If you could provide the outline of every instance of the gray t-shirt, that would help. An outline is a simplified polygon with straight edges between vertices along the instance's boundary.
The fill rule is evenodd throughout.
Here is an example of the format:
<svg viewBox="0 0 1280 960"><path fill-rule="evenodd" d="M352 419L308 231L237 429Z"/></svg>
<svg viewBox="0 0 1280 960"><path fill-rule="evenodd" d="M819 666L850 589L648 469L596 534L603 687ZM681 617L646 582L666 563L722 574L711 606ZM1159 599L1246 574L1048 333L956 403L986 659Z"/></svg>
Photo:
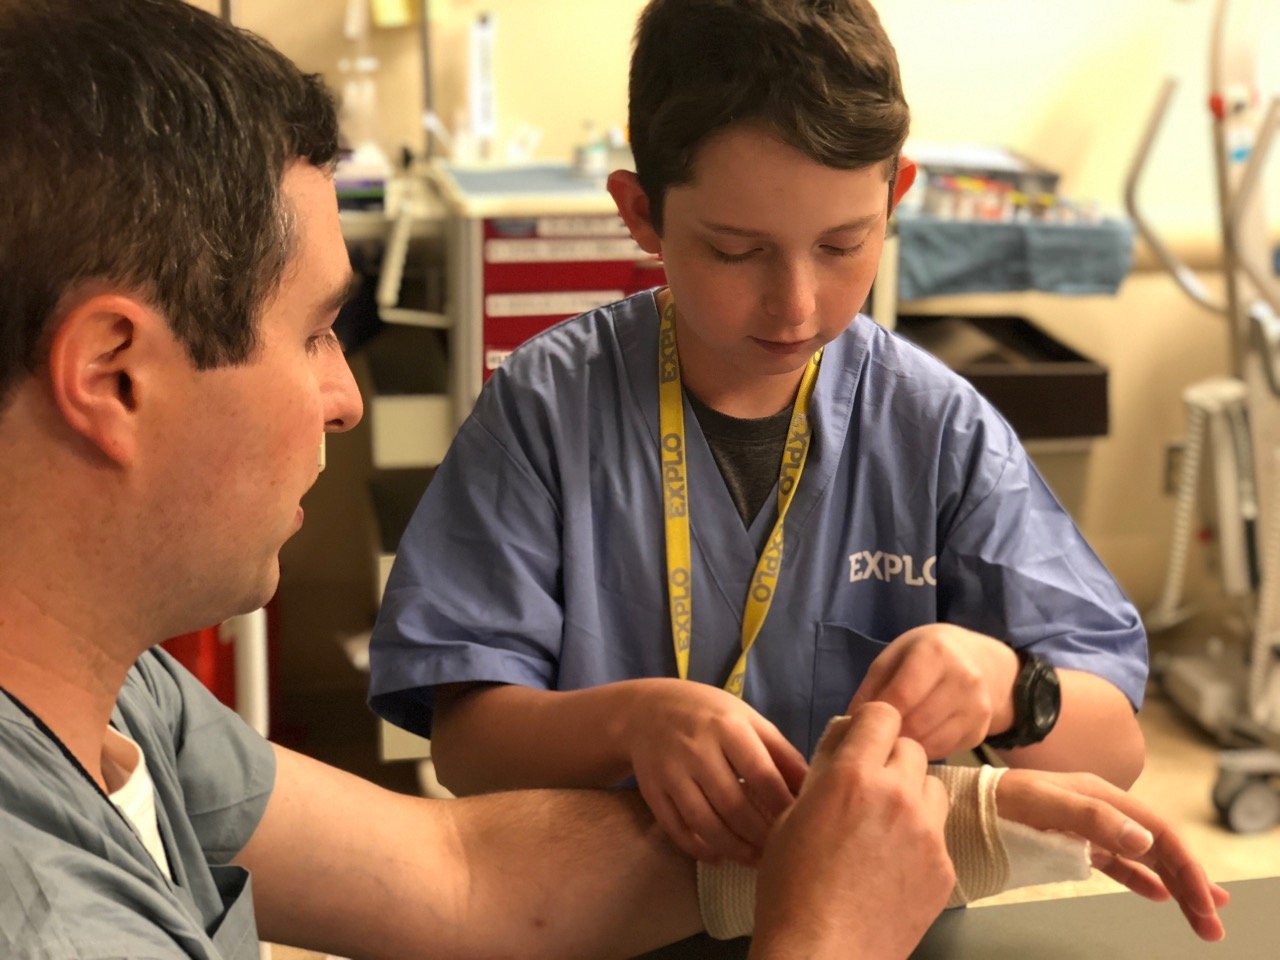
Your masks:
<svg viewBox="0 0 1280 960"><path fill-rule="evenodd" d="M791 405L774 415L756 419L746 419L729 416L707 406L690 392L686 391L692 409L744 525L749 528L777 485L780 463L785 446L792 413Z"/></svg>
<svg viewBox="0 0 1280 960"><path fill-rule="evenodd" d="M228 863L247 843L261 819L274 784L275 766L272 748L162 650L145 653L128 674L112 718L113 725L140 745L155 784L159 827L175 879L165 877L128 823L22 706L7 696L0 696L0 956L24 960L91 960L189 957L204 960L257 960L258 944L248 872Z"/></svg>

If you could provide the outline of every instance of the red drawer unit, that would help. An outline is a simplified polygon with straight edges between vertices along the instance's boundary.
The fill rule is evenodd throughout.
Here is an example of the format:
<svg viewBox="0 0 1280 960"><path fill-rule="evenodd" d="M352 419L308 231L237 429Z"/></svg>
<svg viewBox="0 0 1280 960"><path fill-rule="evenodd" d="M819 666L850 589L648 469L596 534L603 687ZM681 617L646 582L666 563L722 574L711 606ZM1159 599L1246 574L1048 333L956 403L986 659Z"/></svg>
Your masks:
<svg viewBox="0 0 1280 960"><path fill-rule="evenodd" d="M483 222L482 243L482 379L486 379L508 354L528 338L567 318L666 281L661 263L634 243L617 214L488 218Z"/></svg>
<svg viewBox="0 0 1280 960"><path fill-rule="evenodd" d="M462 422L491 372L522 342L562 320L631 294L666 282L661 262L643 251L629 235L602 181L581 175L566 164L541 164L532 166L464 168L435 164L429 174L446 212L446 245L451 393L457 425Z"/></svg>

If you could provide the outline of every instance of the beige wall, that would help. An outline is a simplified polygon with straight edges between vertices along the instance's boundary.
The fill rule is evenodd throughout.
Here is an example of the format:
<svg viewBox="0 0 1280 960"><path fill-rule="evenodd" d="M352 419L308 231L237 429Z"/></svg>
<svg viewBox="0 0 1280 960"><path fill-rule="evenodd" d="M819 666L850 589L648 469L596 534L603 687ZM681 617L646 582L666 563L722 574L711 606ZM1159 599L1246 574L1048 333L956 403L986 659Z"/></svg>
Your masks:
<svg viewBox="0 0 1280 960"><path fill-rule="evenodd" d="M1062 172L1065 192L1118 210L1126 168L1163 76L1179 76L1182 85L1155 151L1142 193L1151 217L1181 242L1213 250L1216 212L1205 98L1210 0L882 0L877 5L899 52L917 138L1002 143ZM1064 299L1037 295L957 298L925 304L929 309L1024 314L1111 369L1112 434L1075 466L1044 463L1051 482L1059 485L1091 541L1141 606L1153 602L1163 570L1172 502L1163 492L1165 443L1183 432L1179 391L1189 382L1226 369L1226 338L1221 323L1187 301L1162 274L1138 271L1115 298ZM543 130L542 158L566 158L586 118L603 127L625 123L626 58L638 0L433 0L433 30L439 112L450 122L464 93L467 24L482 10L496 14L496 83L501 142L523 122ZM240 0L241 22L272 40L307 68L322 71L338 84L337 61L349 51L340 36L344 0ZM371 49L384 62L380 94L380 132L386 147L419 142L420 72L415 29L376 31ZM1280 4L1260 0L1254 37L1280 39ZM1268 173L1270 223L1280 224L1279 157ZM1280 92L1280 56L1260 63L1263 91ZM336 520L326 548L306 551L310 557L333 557L350 520Z"/></svg>
<svg viewBox="0 0 1280 960"><path fill-rule="evenodd" d="M897 48L914 117L913 134L924 139L993 142L1016 148L1062 172L1067 191L1118 208L1124 171L1163 77L1174 76L1181 82L1143 190L1153 218L1175 233L1194 234L1210 228L1214 201L1205 98L1211 0L878 0L876 5ZM431 0L437 109L448 124L464 100L468 25L482 10L495 15L495 76L500 143L524 123L543 130L542 158L568 157L586 119L603 128L626 123L626 63L638 0ZM347 0L238 0L240 23L265 35L306 68L323 72L340 89L339 60L352 51L340 33ZM373 31L370 50L383 62L379 96L381 140L388 149L422 143L418 125L421 91L417 30L410 27ZM1280 3L1252 0L1256 37L1280 39ZM1260 58L1261 88L1280 93L1280 57ZM1280 191L1272 190L1271 207L1280 221ZM205 9L216 9L216 0L196 0ZM1245 13L1246 0L1233 0L1233 8Z"/></svg>

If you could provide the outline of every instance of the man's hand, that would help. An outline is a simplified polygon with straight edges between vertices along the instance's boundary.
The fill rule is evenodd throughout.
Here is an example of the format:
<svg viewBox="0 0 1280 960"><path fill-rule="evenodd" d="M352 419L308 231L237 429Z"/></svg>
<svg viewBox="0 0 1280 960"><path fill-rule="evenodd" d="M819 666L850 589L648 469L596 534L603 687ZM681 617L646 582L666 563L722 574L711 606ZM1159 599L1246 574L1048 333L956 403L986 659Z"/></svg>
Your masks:
<svg viewBox="0 0 1280 960"><path fill-rule="evenodd" d="M1057 773L1012 769L1004 773L997 786L997 806L1000 817L1039 829L1071 833L1091 842L1095 867L1142 896L1159 901L1174 897L1197 936L1215 942L1225 935L1217 910L1228 902L1229 893L1209 881L1202 866L1194 858L1170 825L1137 799L1096 776L1085 773Z"/></svg>
<svg viewBox="0 0 1280 960"><path fill-rule="evenodd" d="M630 751L632 769L640 791L660 825L683 852L696 859L713 862L726 858L745 864L755 864L774 821L790 806L806 775L806 761L774 725L745 703L724 691L706 684L658 677L631 685L637 687L624 734Z"/></svg>
<svg viewBox="0 0 1280 960"><path fill-rule="evenodd" d="M859 705L877 700L892 704L902 715L902 735L920 742L930 759L943 759L958 750L974 748L990 734L1008 729L1013 723L1012 689L1018 670L1018 657L1011 647L995 639L954 625L938 623L915 628L900 635L876 658L850 704L850 713Z"/></svg>
<svg viewBox="0 0 1280 960"><path fill-rule="evenodd" d="M886 960L907 957L942 909L956 881L942 833L949 808L945 788L926 773L926 755L916 742L900 737L901 719L897 711L885 703L872 703L830 723L798 799L770 836L758 874L755 931L751 957L757 960L823 960L856 954Z"/></svg>

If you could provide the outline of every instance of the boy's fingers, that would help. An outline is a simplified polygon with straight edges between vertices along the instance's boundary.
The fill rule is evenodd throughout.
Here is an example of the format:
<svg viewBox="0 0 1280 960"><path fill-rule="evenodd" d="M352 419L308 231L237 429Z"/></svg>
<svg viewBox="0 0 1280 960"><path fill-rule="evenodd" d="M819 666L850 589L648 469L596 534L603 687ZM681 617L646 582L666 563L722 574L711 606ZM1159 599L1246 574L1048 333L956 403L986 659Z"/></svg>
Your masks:
<svg viewBox="0 0 1280 960"><path fill-rule="evenodd" d="M651 798L646 796L646 801L658 824L672 841L687 856L698 861L712 861L716 858L714 851L688 827L670 798L663 793Z"/></svg>
<svg viewBox="0 0 1280 960"><path fill-rule="evenodd" d="M872 661L864 678L855 692L849 706L849 713L853 714L855 707L880 699L880 692L893 675L897 662L901 657L900 649L891 644Z"/></svg>
<svg viewBox="0 0 1280 960"><path fill-rule="evenodd" d="M760 716L755 722L755 728L759 738L759 744L763 749L755 754L755 761L758 765L754 776L740 767L739 772L756 790L765 778L772 778L771 795L764 799L771 803L773 815L779 814L788 807L798 793L807 773L808 767L804 757L776 727Z"/></svg>
<svg viewBox="0 0 1280 960"><path fill-rule="evenodd" d="M754 863L758 852L752 845L739 836L723 821L698 783L690 781L680 785L670 794L686 826L712 849L713 855L719 858L728 858L744 863Z"/></svg>
<svg viewBox="0 0 1280 960"><path fill-rule="evenodd" d="M722 769L704 772L700 780L700 785L713 811L734 834L758 850L762 846L770 828L772 817L768 819L752 800L746 789L746 783L740 780L726 761Z"/></svg>

